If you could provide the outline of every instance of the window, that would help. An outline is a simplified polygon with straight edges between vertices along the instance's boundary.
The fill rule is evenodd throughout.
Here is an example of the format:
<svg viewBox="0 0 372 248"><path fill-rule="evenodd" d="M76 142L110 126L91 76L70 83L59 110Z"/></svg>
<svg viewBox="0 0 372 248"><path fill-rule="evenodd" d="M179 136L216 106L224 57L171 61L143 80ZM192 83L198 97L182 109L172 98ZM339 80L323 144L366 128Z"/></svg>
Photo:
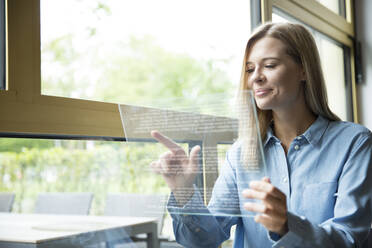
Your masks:
<svg viewBox="0 0 372 248"><path fill-rule="evenodd" d="M337 14L342 16L345 17L346 17L346 11L345 0L315 0L317 1L323 5Z"/></svg>
<svg viewBox="0 0 372 248"><path fill-rule="evenodd" d="M5 13L6 15L5 8L5 0L1 0L0 3L0 90L4 90L6 87L5 83L6 61L6 45L5 20Z"/></svg>
<svg viewBox="0 0 372 248"><path fill-rule="evenodd" d="M55 177L72 179L70 190L94 189L96 199L93 204L92 213L101 214L105 192L126 189L144 191L149 189L161 192L167 189L156 175L148 173L146 164L164 148L151 142L147 136L129 143L117 142L125 140L117 105L109 102L115 102L156 106L164 106L159 100L184 97L194 100L197 95L203 93L217 93L222 95L227 91L234 91L239 81L244 48L250 32L250 24L268 21L276 17L272 15L273 7L312 27L324 57L332 57L332 67L325 68L326 74L336 70L340 73L330 79L339 86L327 85L334 111L348 119L351 112L354 121L358 121L354 86L353 57L353 46L350 38L354 37L353 24L349 10L351 0L337 1L327 7L314 0L271 0L253 1L245 0L223 1L169 1L74 0L63 1L49 0L8 0L5 8L5 1L0 1L0 13L7 11L7 41L8 70L4 69L5 15L0 20L1 67L3 75L8 74L7 91L0 91L0 135L4 137L35 137L20 139L1 138L0 145L1 191L8 191L11 187L24 194L24 201L16 197L15 211L32 211L36 186L45 191L63 190ZM229 143L210 142L216 140L203 140L203 149L212 149L218 154L225 153ZM201 183L210 188L216 179L214 174ZM144 176L149 187L145 189L137 186ZM204 159L204 160L217 161L217 157ZM184 103L177 102L180 111ZM27 181L28 188L19 184ZM1 90L6 88L2 79ZM250 1L254 12L250 14ZM144 149L152 154L143 154ZM337 89L336 98L331 99ZM194 144L183 144L185 148Z"/></svg>
<svg viewBox="0 0 372 248"><path fill-rule="evenodd" d="M176 1L168 0L152 1L148 0L130 1L113 0L107 1L90 0L76 1L41 0L41 94L101 101L143 105L144 99L148 104L160 98L181 97L196 98L198 94L218 93L235 91L239 82L241 65L247 38L250 32L249 1L245 0L223 1Z"/></svg>

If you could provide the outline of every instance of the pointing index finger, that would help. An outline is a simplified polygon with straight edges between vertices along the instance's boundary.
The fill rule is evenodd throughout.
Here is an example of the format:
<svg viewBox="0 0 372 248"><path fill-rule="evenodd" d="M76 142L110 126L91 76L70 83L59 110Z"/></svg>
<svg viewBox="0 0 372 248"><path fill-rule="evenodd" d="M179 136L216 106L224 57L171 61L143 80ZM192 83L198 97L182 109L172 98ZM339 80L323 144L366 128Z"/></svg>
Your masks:
<svg viewBox="0 0 372 248"><path fill-rule="evenodd" d="M174 153L175 153L180 150L182 150L182 147L181 147L173 141L159 132L157 131L151 131L151 136L166 147L171 151Z"/></svg>

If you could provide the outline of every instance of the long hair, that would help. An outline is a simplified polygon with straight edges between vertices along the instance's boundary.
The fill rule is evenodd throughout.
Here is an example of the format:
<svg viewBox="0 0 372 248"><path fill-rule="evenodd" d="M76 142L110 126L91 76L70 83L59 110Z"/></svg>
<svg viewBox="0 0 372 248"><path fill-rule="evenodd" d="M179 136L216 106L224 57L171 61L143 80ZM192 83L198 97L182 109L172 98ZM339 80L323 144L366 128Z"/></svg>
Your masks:
<svg viewBox="0 0 372 248"><path fill-rule="evenodd" d="M332 121L340 120L330 109L328 105L327 94L318 50L314 39L310 32L303 26L299 24L289 23L268 23L258 27L252 34L248 40L245 51L241 75L238 97L238 105L242 105L250 101L246 99L249 95L244 92L251 90L248 86L248 76L246 70L246 63L251 49L255 42L265 37L275 38L283 42L286 47L286 53L298 64L302 67L305 73L306 79L304 83L304 91L305 101L310 110L316 115L322 116ZM259 109L256 104L257 115L260 131L260 137L262 141L265 140L268 128L272 119L272 111ZM248 155L247 149L252 150L251 145L244 144L245 136L252 134L252 131L246 131L250 128L248 122L252 123L252 120L245 118L240 119L239 134L243 141L242 153ZM244 111L244 109L238 112Z"/></svg>

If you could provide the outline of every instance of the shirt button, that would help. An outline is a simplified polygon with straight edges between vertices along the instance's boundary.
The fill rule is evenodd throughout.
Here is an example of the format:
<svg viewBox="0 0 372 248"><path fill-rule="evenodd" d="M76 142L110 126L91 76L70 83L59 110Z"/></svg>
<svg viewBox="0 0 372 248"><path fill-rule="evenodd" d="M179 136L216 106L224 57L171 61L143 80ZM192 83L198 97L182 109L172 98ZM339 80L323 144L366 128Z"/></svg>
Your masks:
<svg viewBox="0 0 372 248"><path fill-rule="evenodd" d="M283 177L283 179L282 179L284 183L287 183L288 181L287 177Z"/></svg>
<svg viewBox="0 0 372 248"><path fill-rule="evenodd" d="M300 140L303 138L300 136L295 139Z"/></svg>
<svg viewBox="0 0 372 248"><path fill-rule="evenodd" d="M294 148L296 150L297 150L301 147L299 145L295 145Z"/></svg>

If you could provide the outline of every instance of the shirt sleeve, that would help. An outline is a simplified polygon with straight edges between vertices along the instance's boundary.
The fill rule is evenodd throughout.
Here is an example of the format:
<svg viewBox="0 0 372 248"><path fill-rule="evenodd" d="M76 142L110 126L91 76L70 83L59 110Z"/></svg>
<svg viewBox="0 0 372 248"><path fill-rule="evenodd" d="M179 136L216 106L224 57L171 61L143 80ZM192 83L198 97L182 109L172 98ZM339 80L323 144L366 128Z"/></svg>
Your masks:
<svg viewBox="0 0 372 248"><path fill-rule="evenodd" d="M295 215L294 213L288 212L288 233L280 237L270 232L269 236L274 243L272 247L335 247L339 248L358 247L362 247L368 235L369 230L371 226L372 214L372 206L371 202L372 194L372 142L371 133L369 132L358 139L347 160L343 168L338 184L338 189L336 203L334 209L334 217L318 225L312 223L304 217Z"/></svg>
<svg viewBox="0 0 372 248"><path fill-rule="evenodd" d="M169 197L167 208L170 213L173 220L173 229L177 242L187 247L218 247L221 243L229 238L231 226L238 222L238 217L227 214L221 214L219 210L223 210L226 204L226 200L230 193L237 194L235 176L234 170L227 155L221 172L215 184L210 203L207 208L203 203L202 196L197 188L194 185L194 194L190 200L182 207L178 206L173 194ZM240 210L234 209L234 213ZM227 189L222 191L217 189Z"/></svg>

